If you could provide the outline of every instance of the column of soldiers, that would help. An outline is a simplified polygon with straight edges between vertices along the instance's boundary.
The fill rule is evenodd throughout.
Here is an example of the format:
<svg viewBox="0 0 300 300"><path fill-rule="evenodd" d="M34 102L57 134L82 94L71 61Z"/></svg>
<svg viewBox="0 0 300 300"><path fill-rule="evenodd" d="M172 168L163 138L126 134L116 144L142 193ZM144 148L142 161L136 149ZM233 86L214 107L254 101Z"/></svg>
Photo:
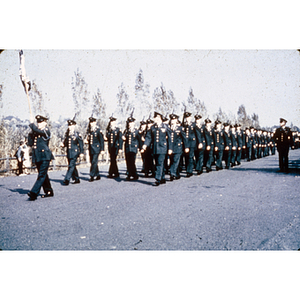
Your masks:
<svg viewBox="0 0 300 300"><path fill-rule="evenodd" d="M124 148L127 171L126 181L136 180L139 178L136 166L136 156L139 150L142 158L142 172L147 177L155 177L154 187L166 183L165 175L169 173L170 181L179 180L184 169L187 177L203 174L204 170L208 173L212 171L214 165L216 171L232 168L241 164L242 159L249 161L275 154L275 145L279 153L280 171L288 172L288 148L299 148L299 133L293 134L286 125L286 120L280 119L280 126L275 133L259 129L253 127L242 129L240 124L223 123L217 119L214 123L208 118L202 122L202 116L197 114L193 117L190 112L185 112L181 123L178 115L171 113L168 118L155 111L153 120L149 117L146 121L142 120L138 130L135 125L135 120L132 115L126 120L126 128L123 133L117 125L117 118L110 117L105 136L96 124L96 119L90 116L87 132L84 139L75 129L76 123L74 119L68 121L68 128L61 146L66 148L69 167L62 185L69 185L71 178L75 184L80 183L76 163L78 157L83 155L84 149L84 143L88 145L90 160L90 182L101 179L98 166L98 158L100 153L104 153L104 143L107 142L110 159L108 178L119 178L119 172L117 164L117 157ZM37 116L38 127L32 121L30 125L32 131L29 136L29 145L33 147L33 157L38 168L39 173L37 181L32 189L28 194L31 200L35 200L41 188L44 187L45 194L41 197L50 197L54 195L47 173L50 160L54 158L48 146L51 135L46 123L48 118Z"/></svg>

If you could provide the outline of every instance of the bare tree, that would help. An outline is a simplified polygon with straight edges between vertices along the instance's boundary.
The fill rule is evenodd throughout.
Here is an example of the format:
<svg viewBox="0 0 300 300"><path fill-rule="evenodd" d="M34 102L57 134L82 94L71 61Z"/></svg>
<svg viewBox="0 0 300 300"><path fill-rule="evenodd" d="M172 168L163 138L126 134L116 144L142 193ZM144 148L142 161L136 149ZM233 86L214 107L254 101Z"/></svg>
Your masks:
<svg viewBox="0 0 300 300"><path fill-rule="evenodd" d="M204 119L207 115L207 110L205 105L203 101L202 103L201 100L195 97L192 88L190 88L189 93L189 95L187 101L187 110L193 114L193 115L198 114L202 115L202 116Z"/></svg>
<svg viewBox="0 0 300 300"><path fill-rule="evenodd" d="M106 119L106 105L103 99L99 87L97 90L97 93L94 94L93 99L93 104L92 113L94 117L98 119L98 124L101 130L104 130L106 126L105 126L107 122Z"/></svg>
<svg viewBox="0 0 300 300"><path fill-rule="evenodd" d="M134 107L134 105L130 102L129 97L129 96L126 91L123 83L120 83L122 84L118 87L119 91L117 95L117 103L116 114L119 116L121 124L124 125L125 123L126 118L129 117L129 116L132 111Z"/></svg>
<svg viewBox="0 0 300 300"><path fill-rule="evenodd" d="M240 105L237 112L237 121L241 124L243 129L252 125L252 121L249 115L247 115L245 105Z"/></svg>
<svg viewBox="0 0 300 300"><path fill-rule="evenodd" d="M40 114L46 117L49 117L49 115L45 108L44 101L43 93L41 92L36 83L35 80L32 80L30 94L32 105L33 114L36 115Z"/></svg>
<svg viewBox="0 0 300 300"><path fill-rule="evenodd" d="M253 113L251 117L252 119L252 124L254 128L260 128L259 121L259 116L257 114Z"/></svg>
<svg viewBox="0 0 300 300"><path fill-rule="evenodd" d="M77 117L79 121L86 120L89 116L92 113L87 110L89 100L88 96L89 98L88 86L81 72L80 72L78 68L76 72L74 72L75 76L74 79L72 76L72 83L73 99L75 107L75 113L77 113Z"/></svg>
<svg viewBox="0 0 300 300"><path fill-rule="evenodd" d="M174 109L174 111L178 108L179 104L176 99L173 92L170 90L167 92L163 84L161 82L161 86L155 89L153 94L154 106L154 110L156 110L162 114L165 115L172 112Z"/></svg>

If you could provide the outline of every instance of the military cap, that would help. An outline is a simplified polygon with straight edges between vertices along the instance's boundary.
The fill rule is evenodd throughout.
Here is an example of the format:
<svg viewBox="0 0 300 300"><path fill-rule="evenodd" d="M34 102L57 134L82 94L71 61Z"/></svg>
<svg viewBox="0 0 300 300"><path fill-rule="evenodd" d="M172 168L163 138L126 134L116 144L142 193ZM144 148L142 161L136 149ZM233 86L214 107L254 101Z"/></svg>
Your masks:
<svg viewBox="0 0 300 300"><path fill-rule="evenodd" d="M226 123L223 124L224 127L226 127L230 126L230 124L226 122Z"/></svg>
<svg viewBox="0 0 300 300"><path fill-rule="evenodd" d="M249 130L249 127L246 127L245 130Z"/></svg>
<svg viewBox="0 0 300 300"><path fill-rule="evenodd" d="M95 122L97 120L93 117L89 117L89 122L92 123L90 122Z"/></svg>
<svg viewBox="0 0 300 300"><path fill-rule="evenodd" d="M154 117L155 119L158 115L159 116L163 119L163 115L161 113L155 112L154 113Z"/></svg>
<svg viewBox="0 0 300 300"><path fill-rule="evenodd" d="M241 127L241 124L235 124L236 129L237 127Z"/></svg>
<svg viewBox="0 0 300 300"><path fill-rule="evenodd" d="M202 118L202 116L198 114L197 114L193 117L195 117L195 120L197 120Z"/></svg>
<svg viewBox="0 0 300 300"><path fill-rule="evenodd" d="M115 117L111 116L110 118L109 116L109 119L112 123L112 121L116 121L117 119Z"/></svg>
<svg viewBox="0 0 300 300"><path fill-rule="evenodd" d="M206 125L208 123L212 123L212 121L208 118L206 119L205 120Z"/></svg>
<svg viewBox="0 0 300 300"><path fill-rule="evenodd" d="M162 117L162 121L164 122L168 121L167 115Z"/></svg>
<svg viewBox="0 0 300 300"><path fill-rule="evenodd" d="M76 125L76 122L73 120L68 120L67 122L69 126L72 125Z"/></svg>
<svg viewBox="0 0 300 300"><path fill-rule="evenodd" d="M177 119L180 117L177 115L172 113L172 114L169 115L169 118L172 120Z"/></svg>
<svg viewBox="0 0 300 300"><path fill-rule="evenodd" d="M253 129L255 128L252 126L250 126L250 130Z"/></svg>
<svg viewBox="0 0 300 300"><path fill-rule="evenodd" d="M130 116L127 120L128 123L134 122L135 120L135 118L131 117Z"/></svg>
<svg viewBox="0 0 300 300"><path fill-rule="evenodd" d="M221 124L223 123L219 120L216 120L215 123L215 125Z"/></svg>
<svg viewBox="0 0 300 300"><path fill-rule="evenodd" d="M146 121L142 120L141 122L140 120L140 125L146 125L147 124Z"/></svg>
<svg viewBox="0 0 300 300"><path fill-rule="evenodd" d="M47 121L49 119L40 115L38 115L35 117L38 123L40 123L44 121Z"/></svg>
<svg viewBox="0 0 300 300"><path fill-rule="evenodd" d="M146 123L149 124L153 124L155 122L153 120L149 118L150 119L147 119Z"/></svg>
<svg viewBox="0 0 300 300"><path fill-rule="evenodd" d="M184 113L183 117L186 118L191 116L192 114L189 112L184 112Z"/></svg>
<svg viewBox="0 0 300 300"><path fill-rule="evenodd" d="M287 120L283 119L285 118L280 118L280 123L284 122L287 123Z"/></svg>

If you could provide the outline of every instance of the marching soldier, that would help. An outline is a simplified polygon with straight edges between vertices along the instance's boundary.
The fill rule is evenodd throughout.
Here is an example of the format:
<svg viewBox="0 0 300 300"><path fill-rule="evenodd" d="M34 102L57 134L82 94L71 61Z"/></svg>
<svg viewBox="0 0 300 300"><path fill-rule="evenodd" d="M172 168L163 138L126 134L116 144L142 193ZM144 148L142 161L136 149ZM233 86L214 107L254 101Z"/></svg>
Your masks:
<svg viewBox="0 0 300 300"><path fill-rule="evenodd" d="M232 167L236 166L235 161L236 161L237 147L238 143L237 145L237 136L235 130L235 126L231 125L230 127L231 131L231 140L232 144L231 157L231 167Z"/></svg>
<svg viewBox="0 0 300 300"><path fill-rule="evenodd" d="M145 161L145 175L146 177L150 176L151 177L155 177L155 171L153 153L153 144L152 141L145 151L141 151L141 153L144 153ZM147 124L146 134L143 143L144 143L148 131L151 130L152 126L154 125L154 121L149 117L146 122ZM149 175L150 174L152 175Z"/></svg>
<svg viewBox="0 0 300 300"><path fill-rule="evenodd" d="M245 130L245 141L246 153L247 161L251 161L252 155L252 142L253 144L251 133L249 128L247 127Z"/></svg>
<svg viewBox="0 0 300 300"><path fill-rule="evenodd" d="M258 128L256 136L258 146L257 144L257 157L258 159L263 157L263 155L262 155L264 151L264 143L262 134L262 130Z"/></svg>
<svg viewBox="0 0 300 300"><path fill-rule="evenodd" d="M132 180L137 180L138 178L136 167L136 155L139 149L141 143L140 138L138 131L135 127L135 120L131 115L127 120L126 128L123 134L122 138L124 142L125 146L124 145L125 151L125 157L127 168L127 175L126 179L127 181Z"/></svg>
<svg viewBox="0 0 300 300"><path fill-rule="evenodd" d="M214 152L215 156L216 170L218 171L223 169L222 162L224 147L225 143L224 142L224 134L221 128L222 126L222 122L218 120L216 120L215 123L215 129L213 130L214 144Z"/></svg>
<svg viewBox="0 0 300 300"><path fill-rule="evenodd" d="M185 142L186 144L184 129L180 126L178 118L180 117L174 114L172 114L168 117L170 117L170 131L171 129L170 137L171 141L170 142L170 148L168 151L169 157L170 155L170 181L176 180L180 179L179 164L181 155L182 155L184 147Z"/></svg>
<svg viewBox="0 0 300 300"><path fill-rule="evenodd" d="M213 132L211 127L212 123L212 122L208 117L205 121L204 136L205 136L206 146L204 154L204 165L205 163L207 173L211 172L212 170L213 157L214 145Z"/></svg>
<svg viewBox="0 0 300 300"><path fill-rule="evenodd" d="M194 161L194 157L195 151L197 144L195 132L195 124L192 123L192 117L190 112L184 112L183 119L184 119L183 124L183 126L185 134L186 141L185 152L185 159L186 167L187 177L191 177L193 175Z"/></svg>
<svg viewBox="0 0 300 300"><path fill-rule="evenodd" d="M237 124L235 125L236 129L237 146L237 150L236 161L237 165L240 165L241 163L242 153L244 145L243 140L243 133L241 129L241 125L239 124Z"/></svg>
<svg viewBox="0 0 300 300"><path fill-rule="evenodd" d="M107 141L108 145L108 150L110 157L110 165L108 173L108 178L119 178L119 172L117 164L117 158L118 154L122 151L122 147L123 143L122 138L122 133L120 129L121 128L116 127L116 120L118 120L114 117L112 115L109 119L109 122L106 131L106 135L105 140Z"/></svg>
<svg viewBox="0 0 300 300"><path fill-rule="evenodd" d="M80 181L77 168L76 167L76 163L77 159L79 156L83 156L84 151L83 142L82 136L77 132L75 132L75 128L76 122L73 120L68 120L68 129L65 135L65 140L61 143L61 147L65 147L67 148L68 170L66 174L65 178L63 182L63 185L69 185L69 184L71 177L74 181L74 185L80 183Z"/></svg>
<svg viewBox="0 0 300 300"><path fill-rule="evenodd" d="M54 193L47 173L49 167L50 161L54 158L52 153L48 146L51 135L49 128L47 126L47 122L48 118L38 115L36 117L37 123L37 127L34 123L33 117L30 117L30 122L29 126L32 131L28 137L28 145L32 147L32 161L36 166L38 170L38 177L34 185L29 193L28 192L29 200L36 200L42 186L45 193L41 198L53 197Z"/></svg>
<svg viewBox="0 0 300 300"><path fill-rule="evenodd" d="M277 149L279 156L279 162L280 172L283 172L288 173L288 155L290 146L294 148L294 145L292 135L290 128L285 126L287 122L284 118L280 118L280 127L276 129L274 136L277 147Z"/></svg>
<svg viewBox="0 0 300 300"><path fill-rule="evenodd" d="M225 164L225 169L229 169L231 160L232 143L230 131L230 125L227 123L225 123L223 124L224 128L224 147L225 145L223 156L224 156Z"/></svg>
<svg viewBox="0 0 300 300"><path fill-rule="evenodd" d="M206 142L204 133L204 129L201 123L202 116L198 114L196 114L195 117L195 124L196 144L195 154L196 162L196 169L197 175L201 175L203 173L204 157L204 152L206 148Z"/></svg>
<svg viewBox="0 0 300 300"><path fill-rule="evenodd" d="M88 145L90 160L91 164L90 171L90 178L89 182L93 182L96 176L96 180L100 180L101 179L98 166L98 158L101 151L102 155L104 152L104 138L102 133L96 124L96 119L90 116L89 120L89 124L85 141Z"/></svg>
<svg viewBox="0 0 300 300"><path fill-rule="evenodd" d="M166 183L164 169L164 163L166 156L168 148L170 149L170 138L170 129L162 121L163 116L159 113L155 112L154 116L155 120L155 125L152 126L146 135L145 142L143 146L143 150L146 150L153 142L153 154L155 161L156 169L155 176L156 182L152 185L157 186Z"/></svg>
<svg viewBox="0 0 300 300"><path fill-rule="evenodd" d="M255 130L255 129L252 125L250 128L250 133L252 144L252 155L251 160L253 160L257 159L257 147L258 149L257 136Z"/></svg>
<svg viewBox="0 0 300 300"><path fill-rule="evenodd" d="M140 122L139 133L138 131L140 138L141 144L139 148L142 149L142 146L145 140L147 125L147 124L144 120L144 119ZM141 172L144 173L145 173L145 153L143 153L145 152L141 153L142 161L142 168Z"/></svg>

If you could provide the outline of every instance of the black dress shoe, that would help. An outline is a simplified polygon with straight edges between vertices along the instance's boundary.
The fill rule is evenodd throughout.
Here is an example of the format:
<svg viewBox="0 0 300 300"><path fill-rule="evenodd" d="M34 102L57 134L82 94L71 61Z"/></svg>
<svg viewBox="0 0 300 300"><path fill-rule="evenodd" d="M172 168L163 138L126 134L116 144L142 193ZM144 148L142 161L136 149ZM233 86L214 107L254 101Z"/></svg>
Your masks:
<svg viewBox="0 0 300 300"><path fill-rule="evenodd" d="M108 175L107 178L111 178L110 179L115 177L112 175Z"/></svg>
<svg viewBox="0 0 300 300"><path fill-rule="evenodd" d="M206 170L207 174L208 173L212 171L212 169L208 168Z"/></svg>
<svg viewBox="0 0 300 300"><path fill-rule="evenodd" d="M170 181L173 181L175 178L175 176L170 176Z"/></svg>
<svg viewBox="0 0 300 300"><path fill-rule="evenodd" d="M76 180L72 183L75 184L79 184L80 182L79 178L78 180Z"/></svg>
<svg viewBox="0 0 300 300"><path fill-rule="evenodd" d="M226 166L225 169L229 169L229 166Z"/></svg>
<svg viewBox="0 0 300 300"><path fill-rule="evenodd" d="M67 186L68 184L69 186L69 180L64 180L63 183L63 185Z"/></svg>
<svg viewBox="0 0 300 300"><path fill-rule="evenodd" d="M203 172L204 171L199 171L198 170L197 175L201 175Z"/></svg>
<svg viewBox="0 0 300 300"><path fill-rule="evenodd" d="M191 173L187 173L187 176L185 177L189 177L188 178L194 175Z"/></svg>
<svg viewBox="0 0 300 300"><path fill-rule="evenodd" d="M159 181L155 181L152 185L153 186L159 186L160 184L160 182Z"/></svg>
<svg viewBox="0 0 300 300"><path fill-rule="evenodd" d="M130 178L130 177L131 176L127 176L125 180L128 181L132 180Z"/></svg>
<svg viewBox="0 0 300 300"><path fill-rule="evenodd" d="M182 176L177 176L176 175L175 180L179 180L181 177Z"/></svg>
<svg viewBox="0 0 300 300"><path fill-rule="evenodd" d="M133 180L138 180L139 178L139 176L137 175L133 177Z"/></svg>
<svg viewBox="0 0 300 300"><path fill-rule="evenodd" d="M101 178L99 174L96 178L96 180L100 180Z"/></svg>
<svg viewBox="0 0 300 300"><path fill-rule="evenodd" d="M162 184L166 184L166 180L164 179L162 179L160 183Z"/></svg>
<svg viewBox="0 0 300 300"><path fill-rule="evenodd" d="M48 192L40 197L44 198L53 197L54 195L53 191L48 191Z"/></svg>
<svg viewBox="0 0 300 300"><path fill-rule="evenodd" d="M94 180L94 178L92 177L90 177L89 182L93 182Z"/></svg>
<svg viewBox="0 0 300 300"><path fill-rule="evenodd" d="M32 192L28 192L27 195L29 196L29 200L32 201L36 200L37 198L37 194L36 194Z"/></svg>

